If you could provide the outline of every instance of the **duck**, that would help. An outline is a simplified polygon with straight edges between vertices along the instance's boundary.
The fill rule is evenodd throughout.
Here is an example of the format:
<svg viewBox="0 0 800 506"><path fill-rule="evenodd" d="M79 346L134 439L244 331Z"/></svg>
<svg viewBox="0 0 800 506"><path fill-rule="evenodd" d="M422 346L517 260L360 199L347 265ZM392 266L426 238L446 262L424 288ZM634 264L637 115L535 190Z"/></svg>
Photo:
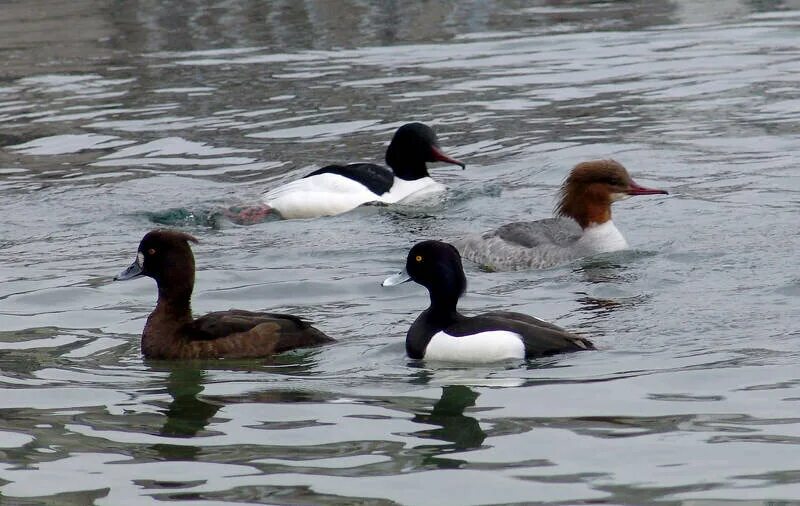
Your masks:
<svg viewBox="0 0 800 506"><path fill-rule="evenodd" d="M317 346L334 342L332 338L297 317L287 314L256 312L234 309L209 313L196 319L192 317L191 302L195 276L195 260L189 243L199 243L195 237L181 231L158 229L147 233L140 242L134 262L113 279L120 281L146 276L155 279L158 289L157 305L148 318L143 331L141 341L141 352L148 359L207 359L230 358L262 358L297 348Z"/></svg>
<svg viewBox="0 0 800 506"><path fill-rule="evenodd" d="M430 297L430 306L420 314L408 330L405 342L407 355L413 359L435 360L468 363L485 363L516 359L527 359L563 353L596 349L593 343L588 339L569 332L556 325L525 314L507 311L486 312L475 316L465 316L457 310L458 301L465 292L467 283L460 254L452 244L435 240L427 240L415 244L408 253L405 270L383 280L383 287L394 286L412 280L426 288Z"/></svg>
<svg viewBox="0 0 800 506"><path fill-rule="evenodd" d="M386 151L385 160L389 168L371 163L353 163L345 165L329 165L316 170L299 179L265 192L262 196L263 205L260 210L247 209L246 220L272 212L284 219L314 218L342 214L364 204L373 203L386 204L407 203L445 190L445 186L429 177L427 162L443 162L460 166L464 169L466 164L445 154L440 147L437 136L432 128L418 121L401 125L394 134Z"/></svg>
<svg viewBox="0 0 800 506"><path fill-rule="evenodd" d="M535 221L512 222L493 230L459 239L454 242L464 258L476 263L491 271L549 268L592 255L628 249L629 245L625 238L612 221L611 207L613 203L633 196L667 194L665 190L644 187L636 183L622 164L613 159L584 161L574 167L560 188L559 199L555 211L556 217Z"/></svg>

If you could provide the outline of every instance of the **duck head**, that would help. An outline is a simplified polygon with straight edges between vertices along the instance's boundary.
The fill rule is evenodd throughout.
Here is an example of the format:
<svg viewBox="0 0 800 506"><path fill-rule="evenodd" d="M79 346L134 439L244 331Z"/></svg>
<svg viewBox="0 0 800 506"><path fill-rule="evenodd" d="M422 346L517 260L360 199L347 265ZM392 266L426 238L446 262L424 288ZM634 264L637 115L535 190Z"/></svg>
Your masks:
<svg viewBox="0 0 800 506"><path fill-rule="evenodd" d="M594 160L580 163L574 167L560 188L560 199L556 207L556 215L571 217L584 228L592 224L601 224L611 219L611 204L616 201L639 195L669 194L667 191L643 187L633 180L623 165L613 160Z"/></svg>
<svg viewBox="0 0 800 506"><path fill-rule="evenodd" d="M458 165L465 169L464 163L445 154L440 148L436 134L430 127L422 123L416 122L403 125L395 133L386 152L386 162L393 170L396 176L402 179L409 180L419 179L428 176L426 162L443 162Z"/></svg>

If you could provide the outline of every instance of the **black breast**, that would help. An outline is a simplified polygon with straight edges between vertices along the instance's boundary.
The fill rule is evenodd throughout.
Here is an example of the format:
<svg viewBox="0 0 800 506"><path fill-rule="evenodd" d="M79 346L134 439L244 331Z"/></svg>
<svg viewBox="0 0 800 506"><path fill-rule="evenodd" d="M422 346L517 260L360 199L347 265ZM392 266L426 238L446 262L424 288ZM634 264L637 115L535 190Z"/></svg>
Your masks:
<svg viewBox="0 0 800 506"><path fill-rule="evenodd" d="M361 184L377 195L382 195L390 190L394 182L394 175L392 171L379 165L368 163L357 163L345 165L332 165L321 168L305 176L306 178L317 175L324 174L337 174L357 182Z"/></svg>

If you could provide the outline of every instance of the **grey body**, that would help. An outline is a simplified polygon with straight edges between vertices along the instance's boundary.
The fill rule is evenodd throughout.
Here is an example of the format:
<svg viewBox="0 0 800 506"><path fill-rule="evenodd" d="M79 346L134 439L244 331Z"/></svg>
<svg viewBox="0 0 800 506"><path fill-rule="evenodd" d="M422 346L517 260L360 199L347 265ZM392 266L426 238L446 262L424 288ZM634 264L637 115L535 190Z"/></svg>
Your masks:
<svg viewBox="0 0 800 506"><path fill-rule="evenodd" d="M583 232L581 228L574 220L564 217L558 217L534 221L510 223L479 235L470 236L454 242L463 257L492 270L508 270L532 268L545 268L564 263L588 254L579 244Z"/></svg>

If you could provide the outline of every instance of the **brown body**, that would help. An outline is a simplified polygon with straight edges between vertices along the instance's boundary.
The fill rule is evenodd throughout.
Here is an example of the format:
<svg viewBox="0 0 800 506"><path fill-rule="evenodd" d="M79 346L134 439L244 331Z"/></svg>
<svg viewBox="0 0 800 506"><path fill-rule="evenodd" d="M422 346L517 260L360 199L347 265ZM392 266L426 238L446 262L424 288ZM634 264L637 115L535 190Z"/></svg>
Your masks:
<svg viewBox="0 0 800 506"><path fill-rule="evenodd" d="M254 358L267 356L297 348L315 346L335 341L297 317L291 315L253 312L234 309L211 313L194 320L191 311L191 298L194 282L195 267L189 241L197 242L192 236L180 232L157 230L147 234L141 241L136 261L116 279L128 279L142 275L154 278L158 286L158 301L155 309L149 316L142 335L142 353L146 358L161 359Z"/></svg>

